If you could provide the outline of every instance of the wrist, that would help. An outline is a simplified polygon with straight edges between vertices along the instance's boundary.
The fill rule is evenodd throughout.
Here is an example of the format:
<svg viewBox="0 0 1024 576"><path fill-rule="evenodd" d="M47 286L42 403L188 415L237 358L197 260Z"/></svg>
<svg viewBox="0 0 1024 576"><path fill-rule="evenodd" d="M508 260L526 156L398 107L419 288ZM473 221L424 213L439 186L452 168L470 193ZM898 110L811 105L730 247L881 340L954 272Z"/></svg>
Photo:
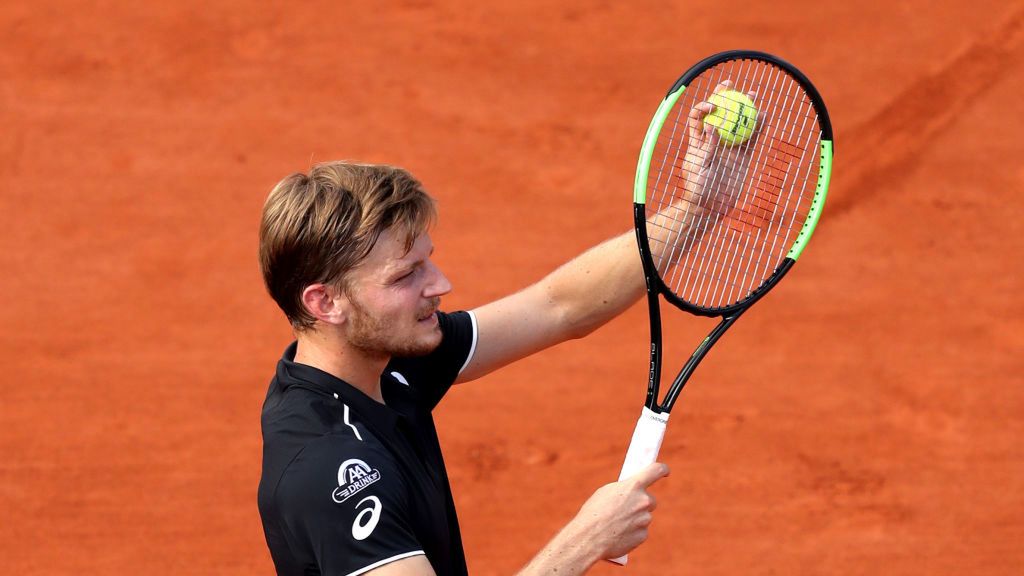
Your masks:
<svg viewBox="0 0 1024 576"><path fill-rule="evenodd" d="M599 546L597 540L592 533L593 525L584 523L577 515L557 536L552 543L558 542L567 559L572 559L572 566L580 566L585 571L598 562L601 558L602 550Z"/></svg>
<svg viewBox="0 0 1024 576"><path fill-rule="evenodd" d="M601 559L600 551L594 542L592 536L580 527L578 516L561 530L519 574L519 576L540 576L544 575L573 576L584 574Z"/></svg>

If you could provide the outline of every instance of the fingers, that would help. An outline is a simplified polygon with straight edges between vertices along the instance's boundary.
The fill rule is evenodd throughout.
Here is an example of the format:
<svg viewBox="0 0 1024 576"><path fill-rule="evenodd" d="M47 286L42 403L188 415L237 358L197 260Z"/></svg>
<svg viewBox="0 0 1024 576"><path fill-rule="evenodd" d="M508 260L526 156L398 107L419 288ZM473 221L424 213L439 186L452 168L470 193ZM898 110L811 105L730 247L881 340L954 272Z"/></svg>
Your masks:
<svg viewBox="0 0 1024 576"><path fill-rule="evenodd" d="M700 140L702 132L706 133L708 126L703 124L703 118L714 110L714 105L706 101L698 104L689 111L687 119L687 124L690 138L694 140Z"/></svg>
<svg viewBox="0 0 1024 576"><path fill-rule="evenodd" d="M729 89L733 86L733 82L727 79L723 81L716 85L715 90L714 88L713 93L718 93Z"/></svg>
<svg viewBox="0 0 1024 576"><path fill-rule="evenodd" d="M734 83L730 80L724 80L716 85L716 86L712 92L714 94L727 90L733 89ZM749 91L744 93L756 104L759 93L755 91Z"/></svg>
<svg viewBox="0 0 1024 576"><path fill-rule="evenodd" d="M727 90L732 89L734 85L732 81L727 79L717 84L712 93L718 93ZM756 98L759 94L755 91L749 91L745 93L751 100L756 102Z"/></svg>
<svg viewBox="0 0 1024 576"><path fill-rule="evenodd" d="M688 115L688 125L692 128L697 127L706 115L711 113L716 107L708 101L704 101L694 106L690 111Z"/></svg>
<svg viewBox="0 0 1024 576"><path fill-rule="evenodd" d="M624 480L608 484L598 489L584 505L573 521L573 531L584 536L581 540L589 543L600 558L618 558L628 553L647 539L657 502L647 490L650 485L669 474L668 466L661 463L654 463L644 467L635 474Z"/></svg>
<svg viewBox="0 0 1024 576"><path fill-rule="evenodd" d="M703 129L704 133L704 143L701 150L706 154L708 154L718 146L721 138L717 128L710 124L706 124Z"/></svg>
<svg viewBox="0 0 1024 576"><path fill-rule="evenodd" d="M714 126L703 122L704 117L711 113L715 107L712 103L705 101L694 106L688 114L687 121L689 136L691 144L688 153L697 155L689 159L697 165L688 167L692 171L697 169L710 158L711 153L719 143L719 136Z"/></svg>

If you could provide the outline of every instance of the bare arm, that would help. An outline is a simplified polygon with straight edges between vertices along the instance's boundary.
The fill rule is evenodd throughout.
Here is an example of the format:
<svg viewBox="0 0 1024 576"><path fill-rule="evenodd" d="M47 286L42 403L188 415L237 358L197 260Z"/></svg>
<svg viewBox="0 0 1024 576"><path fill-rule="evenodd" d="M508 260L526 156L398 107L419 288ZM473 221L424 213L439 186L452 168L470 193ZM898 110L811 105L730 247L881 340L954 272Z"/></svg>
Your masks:
<svg viewBox="0 0 1024 576"><path fill-rule="evenodd" d="M633 232L628 232L590 249L526 289L474 310L478 326L478 339L475 354L457 381L471 381L512 362L569 339L583 337L624 311L643 294L644 284L643 272ZM722 147L714 127L703 124L703 118L715 108L706 100L693 107L688 116L689 144L685 155L683 189L674 202L663 207L649 219L647 230L656 265L663 272L700 240L711 217L716 222L734 208L752 150L750 142L742 146ZM715 92L731 88L731 81L724 81L716 87ZM760 124L751 141L756 140L761 130ZM712 171L729 176L710 177Z"/></svg>
<svg viewBox="0 0 1024 576"><path fill-rule="evenodd" d="M474 310L478 331L477 348L469 364L459 377L458 382L471 381L515 361L570 339L582 338L624 311L644 294L644 276L634 232L629 231L592 248L560 267L538 282L521 291ZM677 259L684 251L681 246L687 238L686 228L693 219L682 216L683 208L673 204L654 217L650 229L650 242L675 247L673 253Z"/></svg>
<svg viewBox="0 0 1024 576"><path fill-rule="evenodd" d="M657 504L648 490L650 485L669 474L669 468L660 462L648 466L632 477L603 486L588 499L577 514L528 565L519 572L517 576L574 576L584 574L597 562L625 555L646 540L653 510ZM436 576L426 556L419 555L395 561L365 573L369 576Z"/></svg>
<svg viewBox="0 0 1024 576"><path fill-rule="evenodd" d="M479 332L477 347L472 360L459 377L460 382L473 380L514 361L569 339L583 337L625 310L643 294L643 274L633 234L629 232L598 245L560 267L537 283L519 292L474 310Z"/></svg>
<svg viewBox="0 0 1024 576"><path fill-rule="evenodd" d="M598 561L620 557L627 554L648 538L648 530L656 504L655 499L647 490L651 484L669 474L668 466L660 463L654 463L646 467L634 476L602 487L586 502L573 520L520 572L518 576L572 576L584 574Z"/></svg>

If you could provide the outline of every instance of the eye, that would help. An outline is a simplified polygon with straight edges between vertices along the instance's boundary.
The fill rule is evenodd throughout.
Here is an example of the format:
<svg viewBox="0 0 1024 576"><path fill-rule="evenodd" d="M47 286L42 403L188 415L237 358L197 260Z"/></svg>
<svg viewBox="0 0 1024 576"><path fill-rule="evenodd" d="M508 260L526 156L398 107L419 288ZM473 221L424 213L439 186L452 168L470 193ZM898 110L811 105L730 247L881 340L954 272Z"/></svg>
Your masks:
<svg viewBox="0 0 1024 576"><path fill-rule="evenodd" d="M402 274L393 280L393 283L400 283L408 280L412 278L418 270L418 266Z"/></svg>

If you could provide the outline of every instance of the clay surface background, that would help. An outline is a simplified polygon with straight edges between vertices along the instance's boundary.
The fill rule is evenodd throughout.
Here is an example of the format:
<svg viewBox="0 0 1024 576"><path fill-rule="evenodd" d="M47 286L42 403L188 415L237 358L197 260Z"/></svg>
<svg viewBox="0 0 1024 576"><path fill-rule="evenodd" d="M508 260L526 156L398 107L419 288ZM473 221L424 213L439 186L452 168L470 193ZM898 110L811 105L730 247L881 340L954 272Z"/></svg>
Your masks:
<svg viewBox="0 0 1024 576"><path fill-rule="evenodd" d="M315 161L347 158L404 165L420 177L441 204L436 259L456 286L446 309L471 308L528 284L587 247L629 228L633 173L641 140L660 97L682 71L707 54L731 48L764 49L795 63L816 83L830 107L836 142L835 177L819 230L791 275L727 334L702 365L677 406L663 452L674 473L655 490L660 502L650 540L633 554L628 569L599 565L594 574L1024 574L1024 249L1020 95L1024 90L1024 9L1012 1L780 2L735 9L699 2L487 2L409 0L402 2L3 2L0 9L0 565L10 574L272 574L255 503L260 461L259 410L276 360L291 337L286 323L262 287L255 258L258 214L272 184ZM453 391L436 413L473 574L510 574L528 560L600 485L615 478L642 402L648 341L646 311L639 305L588 338L563 345ZM681 362L702 338L712 322L679 315L666 324L668 350Z"/></svg>

